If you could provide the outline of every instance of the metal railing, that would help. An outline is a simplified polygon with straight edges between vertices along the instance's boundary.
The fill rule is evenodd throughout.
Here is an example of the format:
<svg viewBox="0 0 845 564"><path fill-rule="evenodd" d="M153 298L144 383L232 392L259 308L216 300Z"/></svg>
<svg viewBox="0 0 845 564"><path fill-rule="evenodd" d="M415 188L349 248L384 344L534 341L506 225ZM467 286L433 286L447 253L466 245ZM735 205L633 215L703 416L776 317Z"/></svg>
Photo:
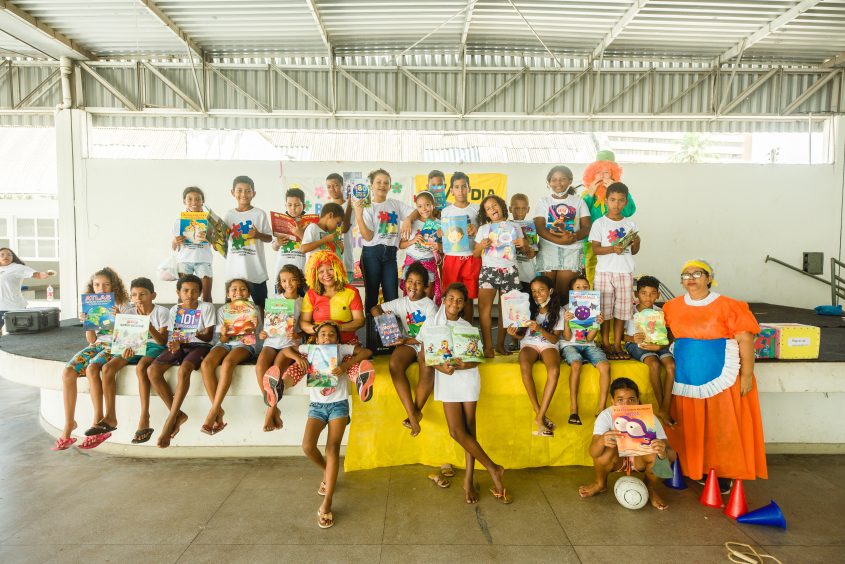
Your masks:
<svg viewBox="0 0 845 564"><path fill-rule="evenodd" d="M773 262L808 277L825 284L831 287L831 305L836 306L840 299L845 301L845 279L841 275L841 269L845 268L845 264L835 258L831 257L830 262L830 278L829 280L817 275L810 274L794 266L773 257L767 255L764 262Z"/></svg>

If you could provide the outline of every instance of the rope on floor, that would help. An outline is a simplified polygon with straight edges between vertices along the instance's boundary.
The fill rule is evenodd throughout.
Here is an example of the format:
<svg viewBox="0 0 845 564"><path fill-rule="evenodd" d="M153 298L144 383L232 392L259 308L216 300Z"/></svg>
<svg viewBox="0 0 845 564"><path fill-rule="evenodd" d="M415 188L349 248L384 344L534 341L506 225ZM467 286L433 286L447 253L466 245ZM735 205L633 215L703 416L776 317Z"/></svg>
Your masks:
<svg viewBox="0 0 845 564"><path fill-rule="evenodd" d="M732 562L739 564L765 564L765 559L769 559L778 564L782 564L780 560L771 555L758 553L754 548L747 544L735 542L726 542L724 545L728 552L728 559ZM746 550L742 550L733 547L739 547Z"/></svg>

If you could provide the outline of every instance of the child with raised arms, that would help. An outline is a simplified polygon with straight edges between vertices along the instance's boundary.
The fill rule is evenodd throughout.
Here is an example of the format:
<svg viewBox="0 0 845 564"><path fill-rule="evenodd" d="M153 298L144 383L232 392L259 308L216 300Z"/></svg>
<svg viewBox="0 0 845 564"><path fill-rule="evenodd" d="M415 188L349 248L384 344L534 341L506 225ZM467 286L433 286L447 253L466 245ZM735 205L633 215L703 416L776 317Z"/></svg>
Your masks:
<svg viewBox="0 0 845 564"><path fill-rule="evenodd" d="M253 318L246 313L243 328L243 334L236 335L230 334L230 329L225 319L226 305L217 310L217 329L219 336L218 342L205 357L202 362L200 368L205 388L211 402L211 407L201 428L202 433L213 435L224 430L227 424L223 419L225 412L221 406L231 384L234 371L238 365L252 358L255 354L255 334L258 328L258 309L251 301L247 280L233 279L226 283L226 304L243 302L252 308ZM216 374L217 367L221 367L219 380Z"/></svg>
<svg viewBox="0 0 845 564"><path fill-rule="evenodd" d="M344 191L344 181L342 176L338 173L330 173L326 179L326 186L328 194L328 202L340 205L344 211L344 219L341 228L343 240L343 254L342 258L344 266L347 271L347 276L351 278L354 271L354 252L352 222L352 218L353 206Z"/></svg>
<svg viewBox="0 0 845 564"><path fill-rule="evenodd" d="M75 415L77 396L77 379L85 375L89 383L89 393L93 407L93 425L85 433L86 437L79 448L94 448L110 437L115 427L104 423L103 392L100 376L101 368L113 358L110 352L112 337L112 328L99 331L86 330L85 334L87 346L75 354L64 368L62 378L65 415L65 423L63 429L52 450L66 450L77 441L70 435L77 426ZM96 272L88 281L85 292L101 294L110 293L114 294L115 307L112 313L120 313L129 299L122 281L116 272L108 267ZM79 319L85 321L85 315L81 314Z"/></svg>
<svg viewBox="0 0 845 564"><path fill-rule="evenodd" d="M27 278L44 279L56 275L55 271L49 270L45 272L39 272L26 265L10 248L2 247L0 251L0 333L2 333L4 322L4 314L8 311L12 310L27 309L28 303L21 293L21 281Z"/></svg>
<svg viewBox="0 0 845 564"><path fill-rule="evenodd" d="M132 440L133 444L145 443L150 439L154 430L150 425L149 403L150 399L150 384L147 371L152 363L166 348L168 334L167 325L169 317L169 309L153 303L156 296L154 285L150 279L144 277L131 280L129 296L131 304L124 313L134 315L150 315L149 334L144 355L137 355L132 349L125 349L121 356L113 356L102 368L102 377L105 411L103 422L110 428L117 428L117 419L115 410L116 392L116 375L125 366L134 364L138 383L140 406L140 416L135 434Z"/></svg>
<svg viewBox="0 0 845 564"><path fill-rule="evenodd" d="M305 255L306 261L315 252L319 250L328 250L341 256L346 249L337 249L337 243L344 244L339 239L337 232L344 220L344 210L340 205L333 203L327 203L322 207L319 221L306 226L302 239L301 250Z"/></svg>
<svg viewBox="0 0 845 564"><path fill-rule="evenodd" d="M305 287L305 280L302 271L292 264L285 264L278 274L275 292L277 297L294 300L294 310L291 330L281 335L267 335L267 323L259 336L264 342L256 363L256 376L267 407L263 430L267 432L282 429L284 424L279 406L286 385L292 385L291 381L286 383L280 376L293 361L283 353L284 349L299 346L301 339L301 334L298 329L303 300L299 294Z"/></svg>
<svg viewBox="0 0 845 564"><path fill-rule="evenodd" d="M285 234L281 234L274 237L271 246L277 253L274 269L275 275L273 280L276 280L279 272L285 264L291 264L303 271L306 259L305 254L301 247L301 240L306 226L299 226L294 229L300 240ZM295 221L303 216L305 205L305 195L302 189L296 188L290 188L285 193L285 203L286 211L284 215Z"/></svg>
<svg viewBox="0 0 845 564"><path fill-rule="evenodd" d="M561 351L561 355L570 367L569 389L570 393L570 415L567 423L577 425L582 424L578 411L578 404L577 397L579 386L581 368L586 361L591 364L599 371L599 384L600 390L596 408L594 412L597 416L606 406L608 389L610 384L610 367L606 354L594 343L598 330L583 331L579 329L573 330L569 323L574 317L574 313L570 304L566 305L564 315L564 324L562 338L559 344ZM589 283L585 276L579 275L571 281L570 290L581 291L590 290ZM597 323L601 324L603 317L599 314Z"/></svg>
<svg viewBox="0 0 845 564"><path fill-rule="evenodd" d="M435 304L439 306L442 298L441 293L441 283L438 265L439 260L442 255L442 245L436 241L436 233L440 231L440 222L435 218L437 212L433 195L429 192L423 191L415 195L415 205L419 218L413 222L410 236L402 239L399 245L400 249L406 250L406 255L403 267L403 281L411 264L418 262L429 272L429 279L431 283L427 284L426 295L434 300ZM426 221L432 221L436 224L433 233L427 236L422 233ZM404 292L404 282L400 282L400 287Z"/></svg>
<svg viewBox="0 0 845 564"><path fill-rule="evenodd" d="M268 278L263 243L273 241L272 230L267 215L263 210L253 207L251 203L256 194L254 182L249 176L239 176L234 179L231 193L238 205L227 212L224 218L228 232L228 253L226 259L226 280L239 279L247 281L250 295L256 303L263 304L268 296L266 282Z"/></svg>
<svg viewBox="0 0 845 564"><path fill-rule="evenodd" d="M157 445L161 448L167 448L189 417L180 409L190 387L190 379L193 371L199 369L203 360L211 349L210 342L214 333L216 317L213 304L199 300L202 284L201 280L194 275L187 275L177 280L177 291L178 303L170 309L167 328L171 336L167 344L167 349L157 357L147 371L152 387L168 408L169 413L160 433ZM172 339L177 313L180 309L198 310L199 320L196 332L187 343L176 342ZM163 375L172 366L179 366L175 393L170 387Z"/></svg>
<svg viewBox="0 0 845 564"><path fill-rule="evenodd" d="M195 241L188 241L181 231L181 220L177 219L174 225L172 233L174 237L171 244L172 248L176 253L177 269L179 276L190 274L195 275L202 279L202 300L208 302L213 301L211 296L213 279L212 261L213 253L210 243L206 240L206 234L198 233L195 237ZM204 193L199 187L191 186L183 190L183 201L186 212L204 212Z"/></svg>
<svg viewBox="0 0 845 564"><path fill-rule="evenodd" d="M429 271L419 261L411 263L406 269L404 283L405 297L372 307L371 314L375 317L388 313L398 316L406 335L400 344L393 349L389 364L389 368L393 383L400 400L408 415L402 424L410 429L412 437L420 433L420 421L422 417L422 409L433 389L433 372L431 367L425 365L418 336L423 324L437 313L437 305L425 294L429 283ZM416 400L412 395L406 372L409 366L415 362L419 362L419 379L416 390Z"/></svg>
<svg viewBox="0 0 845 564"><path fill-rule="evenodd" d="M349 395L347 379L359 385L362 380L372 379L361 376L373 373L373 366L367 359L373 355L371 351L358 345L340 344L340 329L334 322L325 322L316 327L316 345L338 345L339 364L331 371L338 379L338 386L326 388L309 387L311 402L302 443L303 452L324 472L317 494L325 497L317 512L319 528L328 528L334 525L332 505L340 462L339 452L344 433L349 422ZM299 381L308 369L309 345L300 345L298 352L294 347L284 348L283 352L296 363L286 371L285 377L293 379L293 386ZM327 425L329 429L324 456L317 445L321 432Z"/></svg>
<svg viewBox="0 0 845 564"><path fill-rule="evenodd" d="M533 434L543 437L552 437L557 425L546 416L558 383L560 368L560 357L557 345L562 333L564 320L559 297L555 291L552 282L548 277L542 275L534 278L530 285L531 294L530 307L531 320L527 328L521 329L512 326L508 328L508 334L520 342L519 360L522 379L535 414L535 422L538 430ZM533 365L538 360L542 360L547 372L547 377L541 401L539 401L533 377Z"/></svg>

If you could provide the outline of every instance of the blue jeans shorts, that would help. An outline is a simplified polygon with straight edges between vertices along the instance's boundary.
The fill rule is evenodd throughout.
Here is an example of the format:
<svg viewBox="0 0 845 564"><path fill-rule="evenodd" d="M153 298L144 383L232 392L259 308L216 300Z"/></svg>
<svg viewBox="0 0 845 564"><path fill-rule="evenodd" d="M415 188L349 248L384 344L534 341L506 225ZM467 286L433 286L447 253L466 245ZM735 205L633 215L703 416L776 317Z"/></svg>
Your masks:
<svg viewBox="0 0 845 564"><path fill-rule="evenodd" d="M200 278L206 277L213 278L212 264L203 262L191 263L177 263L177 270L180 275L185 275L192 274L197 276Z"/></svg>
<svg viewBox="0 0 845 564"><path fill-rule="evenodd" d="M348 399L329 403L310 402L307 418L317 419L327 423L332 420L340 418L349 417L350 408Z"/></svg>
<svg viewBox="0 0 845 564"><path fill-rule="evenodd" d="M570 345L563 347L561 354L567 364L571 366L575 362L588 362L596 367L599 363L608 361L605 352L595 345L575 346Z"/></svg>
<svg viewBox="0 0 845 564"><path fill-rule="evenodd" d="M625 349L632 359L643 362L645 358L652 356L657 357L662 360L662 359L668 357L672 359L673 355L668 345L657 351L653 351L641 349L635 342L627 342L625 345Z"/></svg>

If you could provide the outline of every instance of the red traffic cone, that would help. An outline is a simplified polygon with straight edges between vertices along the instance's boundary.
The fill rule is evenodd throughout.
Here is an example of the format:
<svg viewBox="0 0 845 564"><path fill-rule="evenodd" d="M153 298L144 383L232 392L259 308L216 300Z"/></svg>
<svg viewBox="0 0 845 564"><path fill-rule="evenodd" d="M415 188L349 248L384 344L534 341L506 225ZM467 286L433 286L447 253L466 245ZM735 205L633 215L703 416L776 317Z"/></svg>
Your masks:
<svg viewBox="0 0 845 564"><path fill-rule="evenodd" d="M707 506L720 508L724 506L715 469L711 468L708 474L704 489L700 498L700 504Z"/></svg>
<svg viewBox="0 0 845 564"><path fill-rule="evenodd" d="M742 480L735 480L734 485L732 490L726 507L724 513L732 519L736 519L742 515L746 514L748 511Z"/></svg>

